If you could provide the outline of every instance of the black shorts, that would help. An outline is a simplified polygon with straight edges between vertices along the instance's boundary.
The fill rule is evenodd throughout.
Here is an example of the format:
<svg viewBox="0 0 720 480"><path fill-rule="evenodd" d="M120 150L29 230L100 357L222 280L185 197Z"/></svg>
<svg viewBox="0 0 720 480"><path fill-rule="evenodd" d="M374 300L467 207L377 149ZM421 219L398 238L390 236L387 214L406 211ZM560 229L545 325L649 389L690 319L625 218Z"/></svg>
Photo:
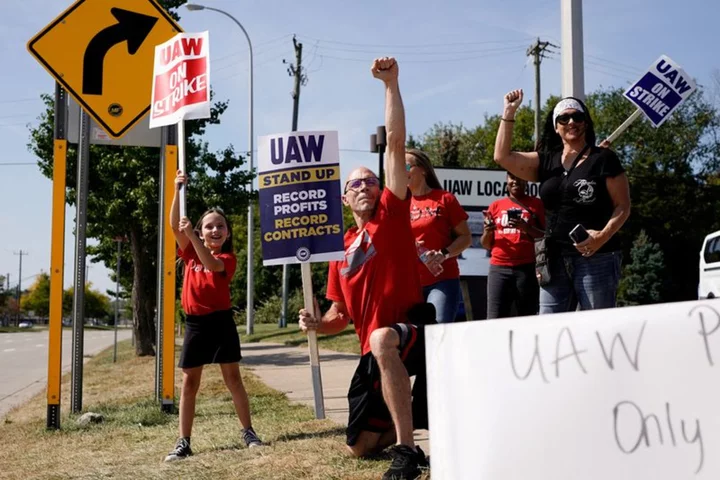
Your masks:
<svg viewBox="0 0 720 480"><path fill-rule="evenodd" d="M362 356L352 379L348 394L349 414L346 445L355 445L361 432L366 431L383 433L394 428L391 417L383 398L381 388L380 369L373 354L369 352ZM412 394L412 412L414 429L427 429L427 396L425 358L424 325L400 324L390 325L400 336L399 352L409 376L416 376Z"/></svg>
<svg viewBox="0 0 720 480"><path fill-rule="evenodd" d="M224 310L201 316L187 315L185 336L178 366L182 368L192 368L215 363L229 363L238 362L242 359L238 332L233 319L231 310Z"/></svg>

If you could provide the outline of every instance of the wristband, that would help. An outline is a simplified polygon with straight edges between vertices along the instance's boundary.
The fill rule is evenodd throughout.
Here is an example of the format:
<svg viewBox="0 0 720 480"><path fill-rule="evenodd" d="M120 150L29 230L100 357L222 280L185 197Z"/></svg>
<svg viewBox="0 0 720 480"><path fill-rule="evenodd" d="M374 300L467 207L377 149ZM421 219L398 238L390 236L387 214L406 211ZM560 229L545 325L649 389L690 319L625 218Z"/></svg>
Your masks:
<svg viewBox="0 0 720 480"><path fill-rule="evenodd" d="M447 248L443 248L439 251L444 255L445 258L449 258L450 257L450 253L448 249Z"/></svg>
<svg viewBox="0 0 720 480"><path fill-rule="evenodd" d="M516 120L512 119L501 118L501 120L509 123L514 123L515 121Z"/></svg>

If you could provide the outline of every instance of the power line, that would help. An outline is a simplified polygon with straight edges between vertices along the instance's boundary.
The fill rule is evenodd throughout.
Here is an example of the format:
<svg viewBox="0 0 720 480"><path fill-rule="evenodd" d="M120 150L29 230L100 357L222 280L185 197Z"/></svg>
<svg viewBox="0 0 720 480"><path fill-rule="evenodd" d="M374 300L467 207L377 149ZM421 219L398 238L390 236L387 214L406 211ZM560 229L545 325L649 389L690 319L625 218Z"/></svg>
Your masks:
<svg viewBox="0 0 720 480"><path fill-rule="evenodd" d="M525 44L514 44L501 47L466 50L454 50L432 51L418 51L398 52L398 56L402 55L403 57L408 56L442 55L455 55L485 53L504 51L521 47L524 47ZM322 44L318 44L319 48L330 51L335 51L351 53L360 53L377 54L377 49L355 49L327 46Z"/></svg>
<svg viewBox="0 0 720 480"><path fill-rule="evenodd" d="M309 39L313 41L341 45L361 47L388 48L417 48L440 47L445 47L467 45L496 44L526 43L526 41L535 37L529 37L511 41L500 41L496 40L472 42L458 42L431 44L369 44L346 42L315 38L307 35L297 34L300 36Z"/></svg>
<svg viewBox="0 0 720 480"><path fill-rule="evenodd" d="M402 60L402 64L415 63L447 63L472 60L483 58L485 58L524 51L525 47L514 47L505 51L492 53L488 53L483 55L477 55L454 58L437 59L429 60ZM345 61L368 62L368 58L356 58L342 57L331 55L326 55L321 53L320 56L324 58Z"/></svg>

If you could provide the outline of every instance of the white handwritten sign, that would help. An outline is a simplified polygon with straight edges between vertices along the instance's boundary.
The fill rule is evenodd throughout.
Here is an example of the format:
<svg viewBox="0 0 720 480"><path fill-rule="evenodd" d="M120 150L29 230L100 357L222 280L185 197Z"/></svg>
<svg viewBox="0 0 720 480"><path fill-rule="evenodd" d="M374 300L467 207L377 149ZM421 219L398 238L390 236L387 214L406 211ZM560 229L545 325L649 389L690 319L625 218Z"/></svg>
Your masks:
<svg viewBox="0 0 720 480"><path fill-rule="evenodd" d="M430 438L433 479L553 480L692 479L707 480L720 478L720 457L714 454L720 447L720 302L709 300L639 307L430 326L426 329Z"/></svg>

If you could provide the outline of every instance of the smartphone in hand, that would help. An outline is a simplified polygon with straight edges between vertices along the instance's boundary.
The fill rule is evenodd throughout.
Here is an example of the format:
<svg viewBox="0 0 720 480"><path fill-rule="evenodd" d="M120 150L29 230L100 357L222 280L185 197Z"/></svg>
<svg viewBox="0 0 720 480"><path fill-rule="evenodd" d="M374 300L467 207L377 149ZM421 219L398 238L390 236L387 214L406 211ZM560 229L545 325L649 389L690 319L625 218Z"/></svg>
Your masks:
<svg viewBox="0 0 720 480"><path fill-rule="evenodd" d="M584 242L585 240L589 238L589 234L585 228L581 224L577 224L569 234L569 236L574 243L577 244Z"/></svg>

